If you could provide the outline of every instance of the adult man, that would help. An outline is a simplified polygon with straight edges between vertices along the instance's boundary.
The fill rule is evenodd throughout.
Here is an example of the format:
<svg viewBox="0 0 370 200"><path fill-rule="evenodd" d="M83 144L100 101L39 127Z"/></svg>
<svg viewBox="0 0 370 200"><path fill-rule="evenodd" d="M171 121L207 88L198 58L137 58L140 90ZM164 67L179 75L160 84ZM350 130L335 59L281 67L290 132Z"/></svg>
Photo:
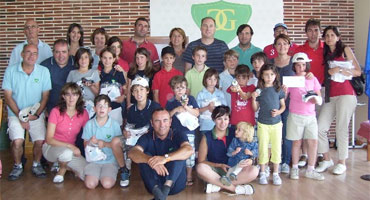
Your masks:
<svg viewBox="0 0 370 200"><path fill-rule="evenodd" d="M234 50L239 53L239 64L243 64L247 65L250 69L252 72L253 68L253 67L250 61L253 54L257 52L261 52L262 50L261 48L254 46L251 42L254 32L251 26L247 24L243 24L238 27L237 31L237 35L239 40L239 44L236 46L232 48Z"/></svg>
<svg viewBox="0 0 370 200"><path fill-rule="evenodd" d="M4 91L5 100L8 106L8 116L9 136L12 143L12 151L15 163L13 169L8 178L10 180L15 180L19 178L23 171L23 167L21 162L21 158L23 151L24 131L28 130L34 144L33 151L33 155L34 161L32 167L32 172L38 177L45 177L46 174L40 163L40 161L42 154L41 148L44 140L46 131L43 111L46 105L51 87L50 73L46 68L35 63L38 57L38 49L36 45L32 44L26 44L21 53L23 61L15 65L8 67L5 72L2 88ZM18 117L21 110L31 106L37 111L32 115L28 116L29 121L25 122L20 120ZM37 106L32 106L39 103L40 107L36 110Z"/></svg>
<svg viewBox="0 0 370 200"><path fill-rule="evenodd" d="M49 114L51 109L56 106L59 100L61 88L63 87L66 82L67 77L70 71L74 69L74 60L72 56L69 56L69 50L67 41L64 39L59 39L54 42L53 49L53 56L43 61L41 64L42 65L48 68L51 76L52 86L49 97L46 107Z"/></svg>
<svg viewBox="0 0 370 200"><path fill-rule="evenodd" d="M39 26L38 26L37 22L32 19L30 19L25 22L24 31L24 33L26 37L26 40L22 43L18 44L12 51L8 66L11 66L17 64L17 63L22 61L21 53L25 44L33 44L37 46L38 48L38 58L36 62L38 64L39 64L44 60L52 56L52 52L50 46L47 44L38 39L38 34L40 30Z"/></svg>
<svg viewBox="0 0 370 200"><path fill-rule="evenodd" d="M136 145L128 154L128 155L134 162L139 163L140 172L147 190L154 195L155 199L166 199L168 195L176 194L182 191L186 186L186 168L185 161L193 152L193 150L189 143L186 135L181 132L174 132L170 129L171 123L170 113L162 108L153 111L151 123L154 130L140 137Z"/></svg>
<svg viewBox="0 0 370 200"><path fill-rule="evenodd" d="M145 18L141 17L136 19L135 23L134 32L134 36L127 40L123 41L122 49L121 58L128 62L130 64L134 61L135 53L136 49L140 47L146 48L150 53L150 57L155 69L155 71L159 71L160 67L159 62L159 58L157 50L153 43L149 42L146 38L146 36L149 30L149 21Z"/></svg>
<svg viewBox="0 0 370 200"><path fill-rule="evenodd" d="M225 42L214 38L214 36L216 29L216 24L215 20L211 17L204 17L201 22L201 38L190 43L183 54L183 59L185 63L185 72L192 68L192 65L194 65L194 61L192 58L192 53L194 48L198 46L204 46L207 50L207 59L205 63L208 67L216 69L220 74L224 70L223 59L223 54L229 49Z"/></svg>
<svg viewBox="0 0 370 200"><path fill-rule="evenodd" d="M288 28L286 24L280 23L279 23L275 25L273 31L274 29L274 37L275 39L278 35L283 34L288 35L288 31L287 33ZM278 56L277 52L274 46L274 44L269 44L271 45L267 45L263 50L263 52L267 55L268 59L272 59ZM288 55L293 56L295 52L295 48L298 46L294 43L291 43L288 53Z"/></svg>

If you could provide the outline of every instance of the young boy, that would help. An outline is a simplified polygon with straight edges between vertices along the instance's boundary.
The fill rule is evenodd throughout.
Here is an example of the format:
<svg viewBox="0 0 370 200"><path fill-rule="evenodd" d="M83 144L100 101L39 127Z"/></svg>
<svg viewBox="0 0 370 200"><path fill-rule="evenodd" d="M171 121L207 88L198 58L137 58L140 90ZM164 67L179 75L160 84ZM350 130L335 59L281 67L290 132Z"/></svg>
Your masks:
<svg viewBox="0 0 370 200"><path fill-rule="evenodd" d="M229 50L225 52L224 57L224 62L225 70L219 75L220 79L219 84L219 89L223 91L226 99L227 104L231 109L231 96L227 91L227 90L231 85L231 84L235 77L235 70L238 64L239 54L234 50Z"/></svg>
<svg viewBox="0 0 370 200"><path fill-rule="evenodd" d="M192 53L192 57L194 61L194 67L187 72L186 71L185 77L188 83L188 87L190 95L194 96L192 97L197 97L198 93L202 90L203 86L202 85L203 77L205 72L209 67L206 66L205 63L207 59L207 50L205 47L201 46L196 46L198 47L195 47Z"/></svg>
<svg viewBox="0 0 370 200"><path fill-rule="evenodd" d="M231 114L230 125L236 126L239 122L243 121L255 125L255 113L252 107L251 98L251 93L257 88L253 85L247 85L250 74L249 66L245 65L238 65L236 68L235 73L237 84L233 84L226 90L231 96Z"/></svg>
<svg viewBox="0 0 370 200"><path fill-rule="evenodd" d="M190 95L186 97L187 84L187 80L182 76L174 76L170 82L171 87L175 94L173 98L168 101L165 108L169 111L172 118L172 122L171 126L174 132L182 132L186 134L191 145L194 150L195 148L194 142L195 136L195 129L191 130L189 128L182 125L177 115L184 112L187 112L196 117L200 116L199 115L199 107L194 97ZM186 160L187 172L187 186L193 185L192 173L192 169L195 164L195 153L193 153L190 158Z"/></svg>
<svg viewBox="0 0 370 200"><path fill-rule="evenodd" d="M249 85L253 84L256 88L257 87L258 79L261 67L264 65L262 64L268 63L268 59L265 53L263 52L257 52L251 56L251 61L253 68L252 72L251 77L248 82L248 86Z"/></svg>
<svg viewBox="0 0 370 200"><path fill-rule="evenodd" d="M115 185L118 169L117 162L113 154L111 146L111 142L114 137L121 135L121 131L120 126L117 121L111 119L108 114L111 110L111 103L110 98L106 95L98 95L94 100L94 109L96 116L92 119L87 122L83 130L82 140L84 138L84 145L98 145L98 146L106 156L106 159L89 163L84 169L85 175L85 186L90 189L94 189L100 182L105 189L110 189Z"/></svg>
<svg viewBox="0 0 370 200"><path fill-rule="evenodd" d="M173 47L168 46L164 48L163 48L161 53L161 57L163 61L163 65L161 70L155 74L153 80L152 84L153 96L153 100L158 103L164 108L166 104L169 99L171 99L174 95L174 94L168 82L172 79L171 78L177 75L183 75L182 72L174 68L173 65L176 56Z"/></svg>
<svg viewBox="0 0 370 200"><path fill-rule="evenodd" d="M117 137L112 140L112 147L114 155L117 161L120 168L120 177L121 175L120 186L123 187L128 187L129 183L131 164L131 160L125 155L124 157L124 152L128 151L131 147L135 145L125 141L131 138L131 139L140 137L140 135L132 135L130 130L143 130L143 131L151 129L151 125L150 121L153 111L161 106L157 103L148 99L149 90L149 84L147 80L141 77L137 77L132 81L131 86L131 92L134 97L136 101L129 109L127 113L127 122L126 126L131 128L123 131L125 137ZM138 131L135 132L138 133Z"/></svg>

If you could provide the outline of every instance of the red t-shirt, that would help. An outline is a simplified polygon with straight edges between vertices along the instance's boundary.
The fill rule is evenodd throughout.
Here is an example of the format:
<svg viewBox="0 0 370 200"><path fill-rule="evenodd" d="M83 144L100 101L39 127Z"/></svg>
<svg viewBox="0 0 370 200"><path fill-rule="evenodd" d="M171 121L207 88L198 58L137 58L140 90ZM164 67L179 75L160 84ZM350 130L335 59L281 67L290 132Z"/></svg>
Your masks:
<svg viewBox="0 0 370 200"><path fill-rule="evenodd" d="M157 50L154 44L146 40L144 40L144 42L139 45L131 38L130 39L123 41L121 57L123 60L127 61L128 64L130 64L134 61L135 57L135 52L137 48L142 47L146 49L150 52L150 57L152 61L153 64L155 64L159 63L159 58Z"/></svg>
<svg viewBox="0 0 370 200"><path fill-rule="evenodd" d="M320 41L319 42L319 47L316 49L311 48L308 43L308 41L306 41L303 45L299 45L295 50L295 53L302 52L306 53L311 60L313 60L310 63L311 67L310 70L318 80L321 85L324 81L324 75L325 67L323 63L323 52L324 42Z"/></svg>
<svg viewBox="0 0 370 200"><path fill-rule="evenodd" d="M353 88L349 80L345 80L343 83L337 82L331 80L330 83L330 97L340 96L345 95L355 95L354 89ZM333 59L336 61L346 61L346 60L343 56Z"/></svg>
<svg viewBox="0 0 370 200"><path fill-rule="evenodd" d="M252 107L252 98L246 99L248 100L243 100L240 95L236 92L232 92L231 89L231 85L227 90L228 94L229 92L231 96L231 118L230 122L232 125L236 125L240 122L242 121L247 122L253 125L255 125L255 113ZM246 86L242 86L241 88L243 92L252 92L257 88L253 85L248 85Z"/></svg>
<svg viewBox="0 0 370 200"><path fill-rule="evenodd" d="M263 51L267 56L269 60L270 58L270 60L278 56L277 50L275 48L273 44L269 44L271 45L267 45L263 50ZM296 51L295 50L298 46L297 44L293 43L292 42L288 52L288 55L293 56Z"/></svg>
<svg viewBox="0 0 370 200"><path fill-rule="evenodd" d="M169 71L166 71L164 68L157 72L154 76L152 83L152 90L158 90L159 92L159 101L160 105L164 108L166 105L167 101L173 97L174 95L169 83L172 77L179 75L183 76L182 72L172 67L173 68Z"/></svg>

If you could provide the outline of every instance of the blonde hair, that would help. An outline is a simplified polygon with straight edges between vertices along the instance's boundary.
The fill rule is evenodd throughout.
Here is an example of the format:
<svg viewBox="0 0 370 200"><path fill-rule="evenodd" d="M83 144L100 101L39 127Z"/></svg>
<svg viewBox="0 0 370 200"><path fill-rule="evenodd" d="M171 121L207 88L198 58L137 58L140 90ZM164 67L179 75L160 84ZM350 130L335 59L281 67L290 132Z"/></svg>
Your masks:
<svg viewBox="0 0 370 200"><path fill-rule="evenodd" d="M236 127L240 129L243 133L241 138L238 138L242 141L245 142L249 142L249 143L253 141L254 133L254 127L250 124L246 122L239 122Z"/></svg>

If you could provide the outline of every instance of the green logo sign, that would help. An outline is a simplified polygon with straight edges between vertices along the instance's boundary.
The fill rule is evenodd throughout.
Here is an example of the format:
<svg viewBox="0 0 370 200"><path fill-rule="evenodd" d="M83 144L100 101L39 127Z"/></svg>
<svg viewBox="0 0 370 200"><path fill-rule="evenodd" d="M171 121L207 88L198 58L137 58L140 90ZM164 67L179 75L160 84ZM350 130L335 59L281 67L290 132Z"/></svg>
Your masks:
<svg viewBox="0 0 370 200"><path fill-rule="evenodd" d="M38 77L37 79L36 77L34 80L35 83L38 83L39 81Z"/></svg>
<svg viewBox="0 0 370 200"><path fill-rule="evenodd" d="M242 24L248 23L252 13L251 5L232 3L226 2L221 0L221 1L211 3L199 4L193 4L191 8L191 12L193 19L199 28L201 27L201 20L205 17L209 16L214 18L216 22L216 29L215 38L221 39L227 43L233 40L236 36L236 29Z"/></svg>

